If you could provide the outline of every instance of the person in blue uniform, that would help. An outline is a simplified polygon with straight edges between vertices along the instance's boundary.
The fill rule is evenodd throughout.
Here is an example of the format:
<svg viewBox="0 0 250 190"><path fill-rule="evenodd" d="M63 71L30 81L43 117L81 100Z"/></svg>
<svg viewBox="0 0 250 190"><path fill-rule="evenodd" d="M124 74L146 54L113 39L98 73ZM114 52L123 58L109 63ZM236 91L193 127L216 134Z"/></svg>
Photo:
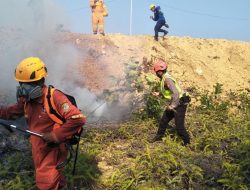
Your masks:
<svg viewBox="0 0 250 190"><path fill-rule="evenodd" d="M153 4L150 5L150 9L153 13L154 11L154 16L150 16L150 18L154 21L156 21L156 24L154 29L155 33L154 39L157 41L158 41L158 33L160 32L164 33L163 36L167 35L168 31L167 31L161 28L164 26L168 28L169 28L168 24L166 24L166 21L164 15L161 11L161 10L160 6L156 6Z"/></svg>

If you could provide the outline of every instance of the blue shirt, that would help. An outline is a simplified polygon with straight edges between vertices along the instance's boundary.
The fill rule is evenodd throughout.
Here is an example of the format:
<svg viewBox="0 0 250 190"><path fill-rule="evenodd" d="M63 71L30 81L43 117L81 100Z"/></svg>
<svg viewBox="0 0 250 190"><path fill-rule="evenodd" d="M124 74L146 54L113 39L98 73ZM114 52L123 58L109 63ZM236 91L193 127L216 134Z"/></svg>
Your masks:
<svg viewBox="0 0 250 190"><path fill-rule="evenodd" d="M161 10L160 6L157 6L154 11L154 16L153 20L156 21L165 21L165 19L164 15L161 11Z"/></svg>

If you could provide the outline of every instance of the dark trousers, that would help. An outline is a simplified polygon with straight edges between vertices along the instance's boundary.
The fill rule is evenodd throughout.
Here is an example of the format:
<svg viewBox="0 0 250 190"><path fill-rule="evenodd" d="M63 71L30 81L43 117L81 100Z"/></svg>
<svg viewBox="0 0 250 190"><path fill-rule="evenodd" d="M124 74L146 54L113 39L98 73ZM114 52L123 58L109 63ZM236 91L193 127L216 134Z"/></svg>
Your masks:
<svg viewBox="0 0 250 190"><path fill-rule="evenodd" d="M165 25L166 22L164 20L160 20L158 21L157 22L154 29L155 31L155 38L158 38L158 32L161 32L166 33L167 31L163 29L160 28Z"/></svg>
<svg viewBox="0 0 250 190"><path fill-rule="evenodd" d="M187 107L187 105L180 104L174 111L165 110L161 119L158 130L157 135L159 136L163 136L167 128L169 131L171 127L169 124L169 123L174 117L175 121L176 129L178 134L182 139L185 145L190 143L190 137L184 125L185 119L185 115Z"/></svg>

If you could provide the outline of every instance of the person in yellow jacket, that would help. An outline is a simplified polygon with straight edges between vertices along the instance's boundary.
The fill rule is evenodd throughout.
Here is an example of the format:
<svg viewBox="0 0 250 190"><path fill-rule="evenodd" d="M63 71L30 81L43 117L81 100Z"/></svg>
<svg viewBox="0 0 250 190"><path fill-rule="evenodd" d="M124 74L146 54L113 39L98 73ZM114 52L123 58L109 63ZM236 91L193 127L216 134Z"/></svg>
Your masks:
<svg viewBox="0 0 250 190"><path fill-rule="evenodd" d="M164 61L160 61L154 64L154 72L155 70L157 76L161 79L161 87L160 85L161 92L164 98L170 101L169 105L166 108L160 121L158 130L156 135L151 141L151 142L163 140L162 139L165 133L166 129L170 129L169 121L170 122L173 118L175 121L176 129L179 136L182 138L184 145L186 145L190 143L190 137L184 125L185 115L188 103L190 102L190 97L185 93L183 91L180 87L176 81L167 71L167 65Z"/></svg>
<svg viewBox="0 0 250 190"><path fill-rule="evenodd" d="M99 29L99 33L103 35L105 35L104 30L104 16L106 16L108 15L106 6L105 5L103 0L90 0L90 5L92 13L92 22L93 34L97 34L98 32L98 27Z"/></svg>

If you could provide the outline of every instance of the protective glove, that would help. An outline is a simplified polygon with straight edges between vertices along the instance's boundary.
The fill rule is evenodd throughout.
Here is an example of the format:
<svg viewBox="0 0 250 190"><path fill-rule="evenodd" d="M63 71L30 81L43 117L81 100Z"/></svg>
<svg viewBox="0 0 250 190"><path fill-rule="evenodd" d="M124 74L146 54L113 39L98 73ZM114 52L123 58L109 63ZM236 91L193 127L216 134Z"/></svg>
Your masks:
<svg viewBox="0 0 250 190"><path fill-rule="evenodd" d="M51 132L47 132L49 133L43 133L42 136L43 140L48 143L59 143L57 142L56 142L54 138L53 137Z"/></svg>
<svg viewBox="0 0 250 190"><path fill-rule="evenodd" d="M149 16L151 17L149 18L153 20L153 16Z"/></svg>

